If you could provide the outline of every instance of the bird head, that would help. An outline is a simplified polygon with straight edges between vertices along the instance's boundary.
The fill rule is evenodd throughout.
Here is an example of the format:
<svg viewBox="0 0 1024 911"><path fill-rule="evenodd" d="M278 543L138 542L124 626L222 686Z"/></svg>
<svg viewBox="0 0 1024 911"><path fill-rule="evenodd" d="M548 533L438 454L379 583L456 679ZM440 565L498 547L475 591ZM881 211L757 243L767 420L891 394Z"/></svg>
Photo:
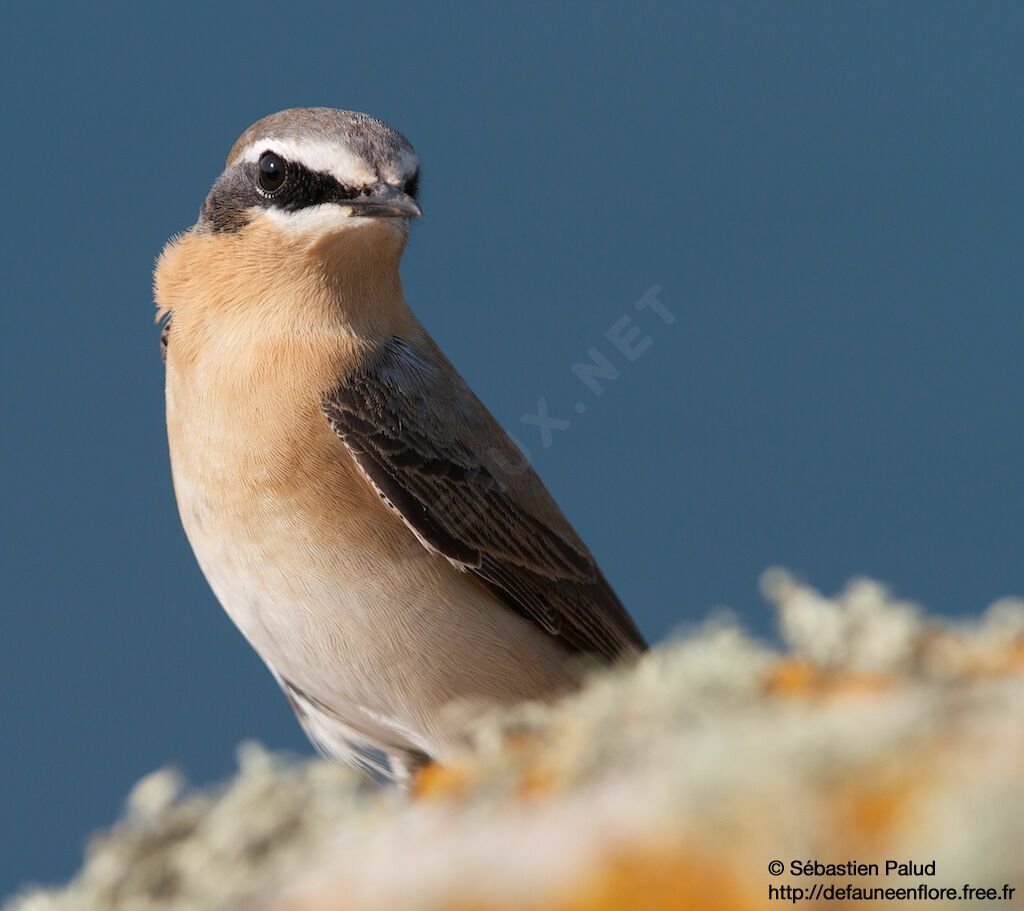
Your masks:
<svg viewBox="0 0 1024 911"><path fill-rule="evenodd" d="M315 240L355 230L383 232L403 244L408 232L408 218L422 214L416 199L419 163L412 145L401 133L379 120L362 113L324 108L293 108L258 120L241 135L230 151L223 174L219 177L202 206L198 227L201 232L241 232L246 226L269 222L292 237Z"/></svg>

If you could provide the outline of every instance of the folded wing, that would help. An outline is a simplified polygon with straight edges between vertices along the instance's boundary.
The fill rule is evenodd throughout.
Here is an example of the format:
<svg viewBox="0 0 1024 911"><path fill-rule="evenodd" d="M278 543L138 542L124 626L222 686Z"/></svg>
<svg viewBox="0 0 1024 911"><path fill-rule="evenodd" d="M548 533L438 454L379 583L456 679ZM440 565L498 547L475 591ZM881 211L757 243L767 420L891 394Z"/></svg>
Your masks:
<svg viewBox="0 0 1024 911"><path fill-rule="evenodd" d="M507 605L577 651L596 653L609 659L645 649L643 637L601 573L594 560L514 444L438 350L428 342L414 349L401 339L393 339L372 354L320 401L327 419L363 473L426 548L444 555L457 568L473 575Z"/></svg>

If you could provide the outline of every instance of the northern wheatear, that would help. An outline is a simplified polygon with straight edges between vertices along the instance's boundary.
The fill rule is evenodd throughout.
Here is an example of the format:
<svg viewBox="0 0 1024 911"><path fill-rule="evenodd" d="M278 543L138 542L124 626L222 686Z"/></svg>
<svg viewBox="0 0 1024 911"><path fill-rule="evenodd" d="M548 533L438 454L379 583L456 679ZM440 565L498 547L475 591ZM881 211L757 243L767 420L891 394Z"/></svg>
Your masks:
<svg viewBox="0 0 1024 911"><path fill-rule="evenodd" d="M192 229L168 243L156 265L155 296L164 325L167 422L174 485L184 529L215 595L281 684L309 736L323 752L402 781L424 758L443 758L463 734L451 702L510 704L563 692L578 682L575 655L586 651L607 659L639 653L646 643L585 547L522 455L407 308L398 269L416 204L418 160L405 136L366 114L314 107L283 111L258 121L237 140Z"/></svg>

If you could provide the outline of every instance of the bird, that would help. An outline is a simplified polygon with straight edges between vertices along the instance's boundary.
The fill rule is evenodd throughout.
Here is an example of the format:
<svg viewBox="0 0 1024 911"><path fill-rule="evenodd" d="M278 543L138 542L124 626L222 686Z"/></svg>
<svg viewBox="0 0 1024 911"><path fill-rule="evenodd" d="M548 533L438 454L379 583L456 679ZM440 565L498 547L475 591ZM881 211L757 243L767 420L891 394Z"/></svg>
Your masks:
<svg viewBox="0 0 1024 911"><path fill-rule="evenodd" d="M199 566L224 609L273 674L314 746L326 756L353 764L380 781L407 787L424 763L444 760L465 745L468 710L551 699L579 687L583 655L607 662L635 659L648 645L588 550L516 445L459 374L406 304L399 269L412 218L418 217L419 159L406 136L371 115L329 108L291 108L260 119L241 134L199 211L196 225L170 239L156 261L154 290L165 368L166 419L172 478L181 521Z"/></svg>

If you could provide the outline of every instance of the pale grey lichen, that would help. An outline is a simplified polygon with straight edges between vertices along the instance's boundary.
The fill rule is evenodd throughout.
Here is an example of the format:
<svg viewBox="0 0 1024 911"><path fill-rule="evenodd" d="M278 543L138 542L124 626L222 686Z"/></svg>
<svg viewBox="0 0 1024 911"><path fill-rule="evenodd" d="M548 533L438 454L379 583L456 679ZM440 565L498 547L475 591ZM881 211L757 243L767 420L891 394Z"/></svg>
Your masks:
<svg viewBox="0 0 1024 911"><path fill-rule="evenodd" d="M191 911L201 909L437 909L454 907L603 909L662 907L659 896L696 909L712 887L735 909L764 907L767 885L793 882L767 876L770 859L936 859L935 885L1014 885L1024 895L1024 604L1004 598L977 621L941 621L868 580L855 581L835 598L826 598L782 571L771 571L762 588L777 606L787 653L780 653L721 617L651 651L636 666L595 673L586 689L552 706L526 705L479 722L470 749L445 767L428 769L413 796L373 789L355 774L328 762L288 762L249 745L240 750L240 772L227 786L205 792L188 791L174 772L158 771L135 786L123 819L92 843L82 872L63 890L31 890L9 903L7 911ZM643 891L655 881L663 892Z"/></svg>

